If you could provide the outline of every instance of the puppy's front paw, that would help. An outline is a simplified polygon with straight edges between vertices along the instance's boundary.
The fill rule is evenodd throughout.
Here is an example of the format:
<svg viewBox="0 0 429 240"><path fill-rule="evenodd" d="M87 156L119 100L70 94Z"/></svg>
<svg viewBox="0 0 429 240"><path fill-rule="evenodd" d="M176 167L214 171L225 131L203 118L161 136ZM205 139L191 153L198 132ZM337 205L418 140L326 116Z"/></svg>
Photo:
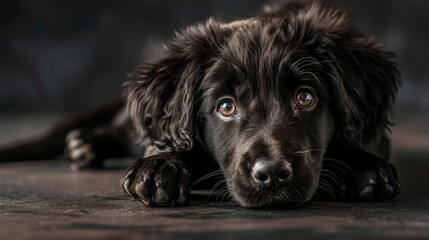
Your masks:
<svg viewBox="0 0 429 240"><path fill-rule="evenodd" d="M376 201L392 199L400 194L400 186L399 179L394 166L386 161L375 156L368 154L367 156L349 165L351 169L350 175L346 177L344 193L344 198L348 200L357 201Z"/></svg>
<svg viewBox="0 0 429 240"><path fill-rule="evenodd" d="M73 130L67 134L66 139L66 146L65 153L66 157L70 160L70 167L76 171L81 169L92 168L101 168L103 161L97 155L95 151L94 147L89 138L85 132L81 130Z"/></svg>
<svg viewBox="0 0 429 240"><path fill-rule="evenodd" d="M148 158L144 158L139 160L132 166L128 169L126 174L122 180L122 189L129 195L139 200L146 206L182 206L186 204L189 197L190 175L183 163L178 160L178 155L172 154L160 154Z"/></svg>

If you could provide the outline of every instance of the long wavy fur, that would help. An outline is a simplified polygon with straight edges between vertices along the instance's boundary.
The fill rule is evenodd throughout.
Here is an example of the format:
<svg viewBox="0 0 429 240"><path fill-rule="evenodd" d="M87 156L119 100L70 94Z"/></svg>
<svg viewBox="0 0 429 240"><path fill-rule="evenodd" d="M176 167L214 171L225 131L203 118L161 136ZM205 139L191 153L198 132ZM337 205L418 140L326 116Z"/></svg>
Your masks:
<svg viewBox="0 0 429 240"><path fill-rule="evenodd" d="M285 33L284 44L290 46L296 45L311 54L321 64L323 85L328 86L333 101L332 106L335 115L338 139L343 139L351 145L365 148L389 130L391 123L390 118L395 97L400 82L399 74L392 59L393 54L383 49L371 38L362 37L350 22L346 12L339 8L333 7L325 1L311 1L310 3L300 4L294 3L293 7L286 5L282 8L258 18L226 24L211 18L205 23L192 26L177 34L166 48L167 56L154 64L141 66L126 84L124 95L129 113L137 131L137 140L143 144L156 146L160 151L177 152L190 151L198 134L198 115L201 107L201 85L207 72L216 61L216 57L221 54L223 46L244 36L235 36L234 30L245 24L259 24L266 18L277 18L280 26Z"/></svg>

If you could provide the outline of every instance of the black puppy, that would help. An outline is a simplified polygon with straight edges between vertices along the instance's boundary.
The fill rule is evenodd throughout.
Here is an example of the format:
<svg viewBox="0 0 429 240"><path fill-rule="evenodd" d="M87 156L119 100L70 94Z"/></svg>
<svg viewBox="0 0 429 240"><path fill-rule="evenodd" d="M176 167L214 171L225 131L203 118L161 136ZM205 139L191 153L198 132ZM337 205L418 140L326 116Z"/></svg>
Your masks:
<svg viewBox="0 0 429 240"><path fill-rule="evenodd" d="M195 157L194 152L207 152L218 163L226 181L229 192L237 203L244 207L258 207L287 204L295 205L308 201L319 187L321 195L343 200L382 200L392 198L399 194L400 188L394 167L387 162L389 151L388 134L393 103L399 82L398 70L390 59L392 54L383 50L371 39L365 38L355 31L344 10L315 1L302 4L290 4L279 10L263 16L230 23L213 20L184 29L167 47L168 55L154 65L146 65L136 71L130 81L126 83L125 96L129 113L138 133L138 139L142 145L151 147L151 151L129 169L123 180L123 188L130 195L148 205L184 205L188 198L190 175L188 167L199 162L206 162L210 160Z"/></svg>
<svg viewBox="0 0 429 240"><path fill-rule="evenodd" d="M388 162L390 150L388 137L392 107L400 80L395 64L390 60L393 54L385 51L371 39L361 36L355 29L344 10L321 1L308 1L304 3L290 3L265 15L245 20L227 23L212 19L188 28L180 33L168 44L166 56L157 62L137 69L125 86L124 96L129 118L122 119L121 124L94 124L97 130L86 132L73 131L67 138L67 153L75 168L99 167L105 158L128 153L129 137L126 128L129 119L135 127L138 142L145 151L144 157L129 168L122 181L124 191L148 206L180 206L188 202L191 183L222 173L230 196L242 207L296 206L313 198L360 201L367 201L391 199L399 194L400 187L395 168Z"/></svg>

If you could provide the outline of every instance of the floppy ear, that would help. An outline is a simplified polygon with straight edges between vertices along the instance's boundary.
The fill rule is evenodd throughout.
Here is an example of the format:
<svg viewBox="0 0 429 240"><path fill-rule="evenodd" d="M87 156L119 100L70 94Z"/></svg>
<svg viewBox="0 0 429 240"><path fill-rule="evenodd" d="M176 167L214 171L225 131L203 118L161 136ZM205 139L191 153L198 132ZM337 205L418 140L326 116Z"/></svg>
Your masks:
<svg viewBox="0 0 429 240"><path fill-rule="evenodd" d="M365 148L373 143L390 130L391 123L390 118L400 80L399 73L395 64L391 59L395 54L384 50L372 39L362 37L350 20L347 11L339 6L333 1L325 0L321 1L312 1L300 9L295 11L295 16L290 23L296 25L295 29L302 29L295 34L301 39L309 39L306 46L317 45L317 50L312 52L314 56L323 58L323 72L330 85L333 102L337 122L339 138L346 140L348 144Z"/></svg>
<svg viewBox="0 0 429 240"><path fill-rule="evenodd" d="M400 78L399 73L394 62L390 60L395 54L385 51L371 39L358 37L334 37L330 39L328 54L331 61L329 72L332 74L331 84L333 89L337 119L339 119L339 134L347 140L351 144L365 148L371 144L390 130L391 123L390 118L398 87L400 84Z"/></svg>
<svg viewBox="0 0 429 240"><path fill-rule="evenodd" d="M192 148L196 131L195 122L199 104L199 87L206 70L211 65L221 41L226 35L222 30L221 24L211 18L204 24L195 25L186 29L180 33L176 33L175 37L166 47L166 56L154 64L142 66L135 71L131 78L125 85L124 96L129 114L137 132L137 141L145 145L153 145L162 151L174 151L179 152L188 151Z"/></svg>

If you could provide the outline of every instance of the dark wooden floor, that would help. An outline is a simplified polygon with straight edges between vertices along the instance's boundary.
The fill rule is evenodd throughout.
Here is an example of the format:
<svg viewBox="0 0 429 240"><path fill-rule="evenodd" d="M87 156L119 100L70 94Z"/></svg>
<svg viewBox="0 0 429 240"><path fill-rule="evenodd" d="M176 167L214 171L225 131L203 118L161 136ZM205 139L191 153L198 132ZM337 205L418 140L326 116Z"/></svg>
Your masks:
<svg viewBox="0 0 429 240"><path fill-rule="evenodd" d="M145 208L139 202L133 201L122 195L119 189L119 181L124 169L114 168L106 170L79 172L71 172L66 161L59 160L30 163L32 164L16 163L1 164L0 169L0 239L21 239L25 238L38 239L80 239L84 238L103 239L124 239L145 237L145 239L282 239L290 237L300 237L300 239L329 239L334 236L343 238L358 237L369 239L390 239L394 237L425 237L429 239L429 200L424 191L414 190L414 197L407 193L396 200L378 203L358 203L310 202L301 208L293 210L250 210L231 205L227 202L192 201L189 206L182 208ZM423 187L429 190L427 182ZM408 185L406 180L404 188Z"/></svg>
<svg viewBox="0 0 429 240"><path fill-rule="evenodd" d="M386 202L368 203L311 202L298 209L290 210L250 210L231 205L229 201L215 202L200 200L191 202L189 206L181 208L147 208L123 195L119 188L119 180L128 161L112 160L108 162L108 169L96 171L74 172L70 171L66 160L45 161L26 163L6 163L0 165L0 239L204 239L295 239L348 239L352 238L367 239L393 239L397 238L422 239L429 239L429 151L423 149L403 149L396 152L394 161L398 168L404 192L398 199Z"/></svg>

